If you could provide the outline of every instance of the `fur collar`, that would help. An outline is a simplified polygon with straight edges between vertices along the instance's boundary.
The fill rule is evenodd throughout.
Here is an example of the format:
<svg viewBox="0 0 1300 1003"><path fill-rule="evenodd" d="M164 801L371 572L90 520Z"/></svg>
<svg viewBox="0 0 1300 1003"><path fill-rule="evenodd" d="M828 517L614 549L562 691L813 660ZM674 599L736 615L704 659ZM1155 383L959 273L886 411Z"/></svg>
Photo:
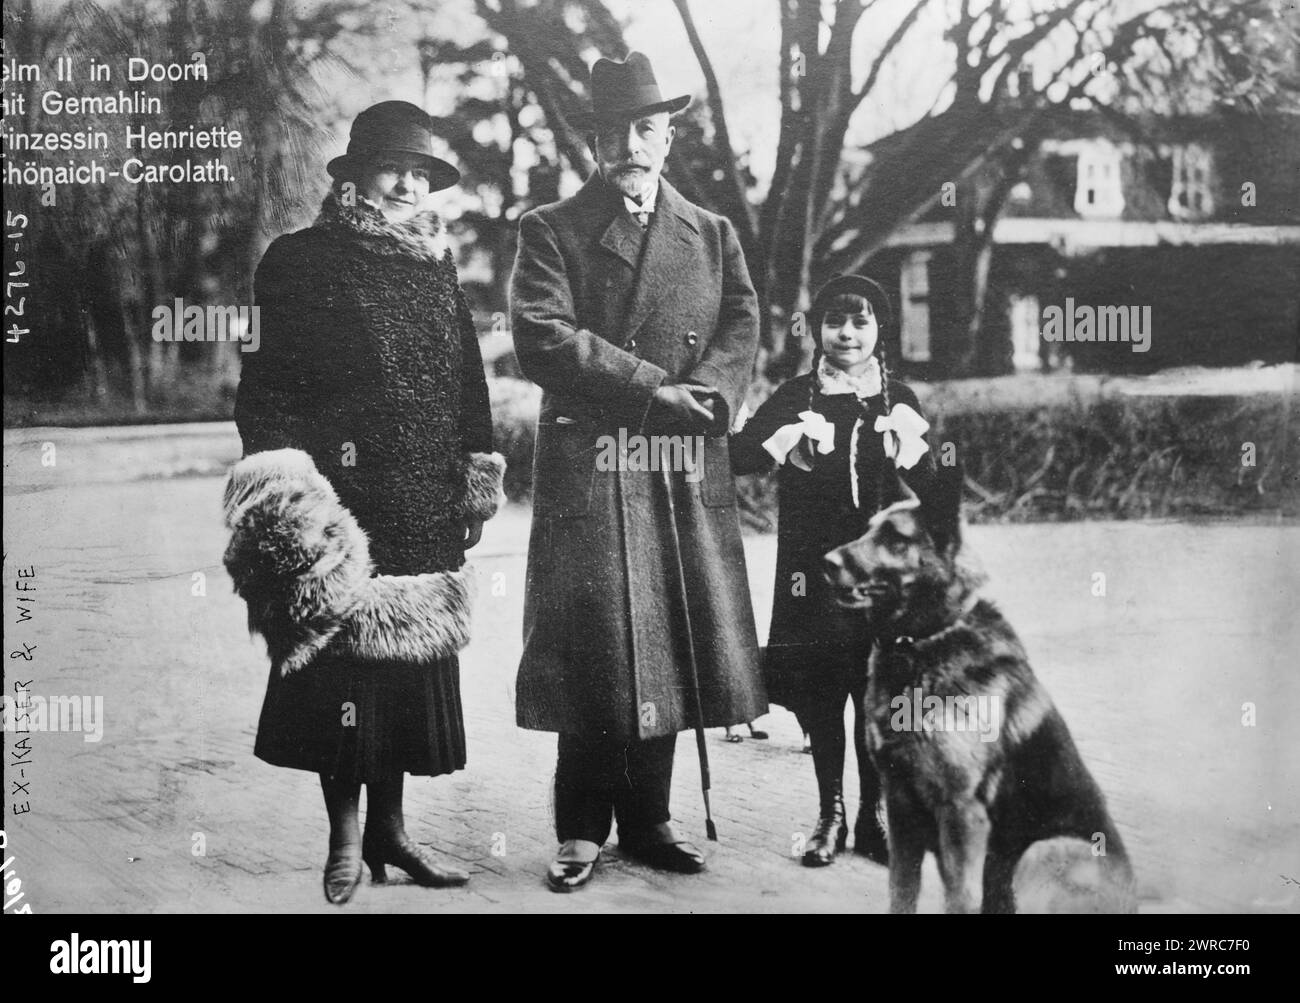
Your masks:
<svg viewBox="0 0 1300 1003"><path fill-rule="evenodd" d="M343 230L372 252L383 255L406 257L418 261L437 263L450 258L451 252L441 217L431 209L426 209L407 221L399 223L389 222L376 207L361 199L356 206L345 206L332 191L325 197L320 213L312 226Z"/></svg>

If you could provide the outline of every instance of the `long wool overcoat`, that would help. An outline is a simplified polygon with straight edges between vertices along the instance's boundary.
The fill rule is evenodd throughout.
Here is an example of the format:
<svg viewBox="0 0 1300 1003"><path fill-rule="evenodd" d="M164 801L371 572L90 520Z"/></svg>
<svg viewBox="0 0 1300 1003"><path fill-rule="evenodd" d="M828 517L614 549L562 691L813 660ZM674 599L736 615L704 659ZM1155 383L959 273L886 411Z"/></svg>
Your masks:
<svg viewBox="0 0 1300 1003"><path fill-rule="evenodd" d="M757 302L734 229L727 219L696 207L661 180L656 209L645 233L626 210L621 195L594 175L574 197L523 215L511 295L514 341L521 369L544 390L536 444L532 522L524 610L524 649L518 675L517 720L525 728L635 740L672 734L695 725L685 610L680 595L666 489L661 472L638 470L634 447L627 464L604 470L602 436L654 434L647 420L654 391L666 381L715 385L734 416L748 385L757 348ZM705 726L747 722L766 709L726 436L703 437L703 474L679 470L671 475Z"/></svg>

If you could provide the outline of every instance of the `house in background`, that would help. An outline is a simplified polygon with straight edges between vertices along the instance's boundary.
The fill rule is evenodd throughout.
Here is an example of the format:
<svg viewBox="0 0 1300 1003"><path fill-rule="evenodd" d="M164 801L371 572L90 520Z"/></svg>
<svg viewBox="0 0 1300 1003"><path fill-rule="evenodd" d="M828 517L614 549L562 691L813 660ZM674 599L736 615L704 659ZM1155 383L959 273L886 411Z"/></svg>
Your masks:
<svg viewBox="0 0 1300 1003"><path fill-rule="evenodd" d="M1035 128L1035 148L1025 159L993 227L993 252L984 318L976 353L989 373L1068 368L1105 372L1143 372L1178 365L1230 366L1252 362L1296 361L1300 330L1300 116L1253 117L1240 114L1148 119L1133 129L1097 112L1045 109ZM900 307L899 353L910 373L921 378L945 374L945 352L959 324L952 290L960 288L955 248L956 209L937 201L921 217L897 230L870 262L871 274L894 281ZM1135 351L1133 342L1047 342L1040 335L1046 310L1076 308L1149 307L1150 341L1146 351ZM998 183L995 167L980 166L968 181L976 187Z"/></svg>

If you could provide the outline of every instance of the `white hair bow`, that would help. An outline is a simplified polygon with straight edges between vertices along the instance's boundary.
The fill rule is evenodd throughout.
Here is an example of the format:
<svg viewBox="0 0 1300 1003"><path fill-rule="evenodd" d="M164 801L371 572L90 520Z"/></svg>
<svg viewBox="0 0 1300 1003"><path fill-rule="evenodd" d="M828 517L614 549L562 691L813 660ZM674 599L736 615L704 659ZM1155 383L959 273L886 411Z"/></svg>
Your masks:
<svg viewBox="0 0 1300 1003"><path fill-rule="evenodd" d="M818 412L808 410L799 413L799 422L788 424L778 429L763 443L763 447L779 465L788 459L797 467L806 471L812 469L803 453L795 449L806 436L815 444L817 453L824 455L834 451L834 425Z"/></svg>

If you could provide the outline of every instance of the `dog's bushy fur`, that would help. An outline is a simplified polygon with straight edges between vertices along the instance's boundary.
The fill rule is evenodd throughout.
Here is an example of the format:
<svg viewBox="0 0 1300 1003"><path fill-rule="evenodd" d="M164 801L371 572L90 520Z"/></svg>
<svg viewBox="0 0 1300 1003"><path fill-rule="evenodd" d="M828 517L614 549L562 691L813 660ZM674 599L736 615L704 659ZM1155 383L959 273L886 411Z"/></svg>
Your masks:
<svg viewBox="0 0 1300 1003"><path fill-rule="evenodd" d="M285 675L302 668L327 649L365 661L407 660L419 663L454 654L468 642L472 579L466 571L374 577L366 535L306 453L293 448L251 454L232 467L223 496L224 522L232 534L223 559L237 592L247 602L250 631L264 636L273 666Z"/></svg>
<svg viewBox="0 0 1300 1003"><path fill-rule="evenodd" d="M928 849L937 855L949 912L1013 912L1015 904L1012 882L1017 862L1033 842L1058 836L1078 837L1105 851L1100 860L1118 909L1133 910L1133 875L1120 837L1107 812L1102 793L1080 757L1065 722L1034 675L1014 630L993 604L977 596L983 577L962 563L959 514L960 475L940 476L924 505L914 497L879 512L863 537L826 555L826 575L841 607L863 609L878 640L872 655L865 704L872 757L883 779L889 831L891 911L915 912L923 856ZM952 721L933 717L928 728L897 715L905 704L929 697L987 699L1000 710L992 740L972 729L952 727Z"/></svg>

